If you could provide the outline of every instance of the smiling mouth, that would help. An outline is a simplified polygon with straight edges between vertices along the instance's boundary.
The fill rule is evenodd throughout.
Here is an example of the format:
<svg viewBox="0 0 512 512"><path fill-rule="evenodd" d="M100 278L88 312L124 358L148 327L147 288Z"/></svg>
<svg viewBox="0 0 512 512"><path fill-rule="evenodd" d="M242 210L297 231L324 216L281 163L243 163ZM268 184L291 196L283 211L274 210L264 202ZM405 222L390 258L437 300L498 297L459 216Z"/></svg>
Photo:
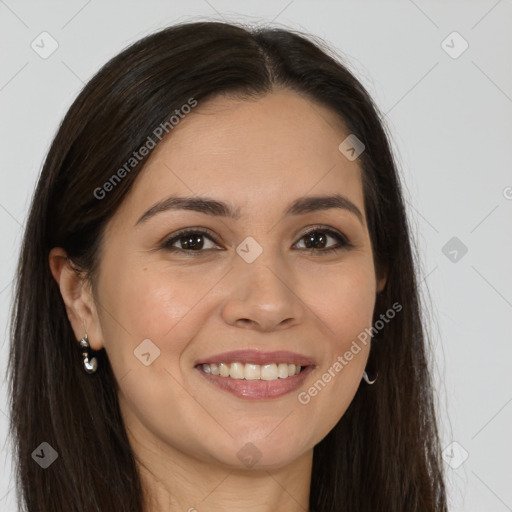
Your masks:
<svg viewBox="0 0 512 512"><path fill-rule="evenodd" d="M254 364L237 362L231 363L205 363L195 366L207 374L238 380L253 380L272 381L280 379L287 379L299 374L307 368L307 366L301 366L290 363L283 362L283 363Z"/></svg>
<svg viewBox="0 0 512 512"><path fill-rule="evenodd" d="M247 364L238 362L228 364L220 363L200 363L195 366L195 370L210 384L241 399L261 401L282 397L297 390L314 370L317 365L299 366L291 363Z"/></svg>

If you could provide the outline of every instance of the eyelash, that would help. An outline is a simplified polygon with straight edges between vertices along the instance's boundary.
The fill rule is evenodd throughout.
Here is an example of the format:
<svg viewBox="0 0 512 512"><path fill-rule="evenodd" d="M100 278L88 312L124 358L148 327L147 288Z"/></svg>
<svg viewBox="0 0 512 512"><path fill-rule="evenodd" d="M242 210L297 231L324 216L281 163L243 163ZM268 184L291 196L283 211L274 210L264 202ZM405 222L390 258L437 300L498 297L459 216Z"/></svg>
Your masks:
<svg viewBox="0 0 512 512"><path fill-rule="evenodd" d="M208 238L217 245L220 245L209 231L201 228L192 229L188 228L180 231L162 243L161 248L173 252L180 252L193 257L212 249L198 250L184 249L171 246L176 242L188 235L201 235ZM312 234L319 232L323 233L335 239L342 246L338 247L330 247L326 249L305 248L300 250L308 252L312 254L317 253L321 253L318 255L333 254L341 250L345 250L354 247L345 236L332 229L320 226L317 226L302 234L299 241Z"/></svg>

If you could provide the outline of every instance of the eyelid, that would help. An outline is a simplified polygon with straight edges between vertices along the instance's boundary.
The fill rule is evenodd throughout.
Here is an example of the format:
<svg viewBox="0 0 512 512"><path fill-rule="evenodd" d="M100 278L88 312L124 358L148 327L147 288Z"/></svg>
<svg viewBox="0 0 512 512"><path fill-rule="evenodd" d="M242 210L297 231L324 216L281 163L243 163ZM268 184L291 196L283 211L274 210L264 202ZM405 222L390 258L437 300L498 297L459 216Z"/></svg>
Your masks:
<svg viewBox="0 0 512 512"><path fill-rule="evenodd" d="M305 231L301 234L299 238L301 238L311 233L318 231L323 231L329 234L333 234L342 238L348 243L349 241L348 237L344 233L338 229L327 225L317 224L319 225L308 226Z"/></svg>

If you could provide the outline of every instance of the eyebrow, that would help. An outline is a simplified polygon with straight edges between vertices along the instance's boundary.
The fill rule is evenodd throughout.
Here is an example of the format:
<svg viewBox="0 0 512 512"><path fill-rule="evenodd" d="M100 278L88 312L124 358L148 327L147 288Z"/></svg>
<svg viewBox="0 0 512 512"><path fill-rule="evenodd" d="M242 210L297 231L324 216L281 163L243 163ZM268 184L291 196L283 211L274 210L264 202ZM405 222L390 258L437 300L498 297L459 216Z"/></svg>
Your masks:
<svg viewBox="0 0 512 512"><path fill-rule="evenodd" d="M148 209L137 221L135 226L144 222L162 212L173 210L189 210L213 216L228 217L237 220L241 217L240 208L235 208L224 202L206 197L183 197L171 196L158 202ZM359 208L351 201L347 198L339 194L333 195L310 196L297 199L290 204L284 213L285 216L292 215L299 215L319 211L337 208L345 210L355 215L364 227L363 216Z"/></svg>

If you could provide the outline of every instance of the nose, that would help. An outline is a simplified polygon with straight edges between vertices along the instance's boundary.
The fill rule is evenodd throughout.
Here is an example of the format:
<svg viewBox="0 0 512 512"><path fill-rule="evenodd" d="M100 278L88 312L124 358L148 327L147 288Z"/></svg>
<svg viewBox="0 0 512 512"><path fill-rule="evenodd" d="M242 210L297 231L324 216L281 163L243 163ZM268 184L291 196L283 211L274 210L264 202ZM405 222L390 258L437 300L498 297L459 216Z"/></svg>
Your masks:
<svg viewBox="0 0 512 512"><path fill-rule="evenodd" d="M226 292L228 296L224 302L221 311L224 321L233 326L257 330L263 332L287 328L299 324L303 321L305 310L304 304L294 288L293 274L288 269L271 263L270 259L262 256L255 261L249 264L241 259L235 263L235 268L230 272L229 283Z"/></svg>

